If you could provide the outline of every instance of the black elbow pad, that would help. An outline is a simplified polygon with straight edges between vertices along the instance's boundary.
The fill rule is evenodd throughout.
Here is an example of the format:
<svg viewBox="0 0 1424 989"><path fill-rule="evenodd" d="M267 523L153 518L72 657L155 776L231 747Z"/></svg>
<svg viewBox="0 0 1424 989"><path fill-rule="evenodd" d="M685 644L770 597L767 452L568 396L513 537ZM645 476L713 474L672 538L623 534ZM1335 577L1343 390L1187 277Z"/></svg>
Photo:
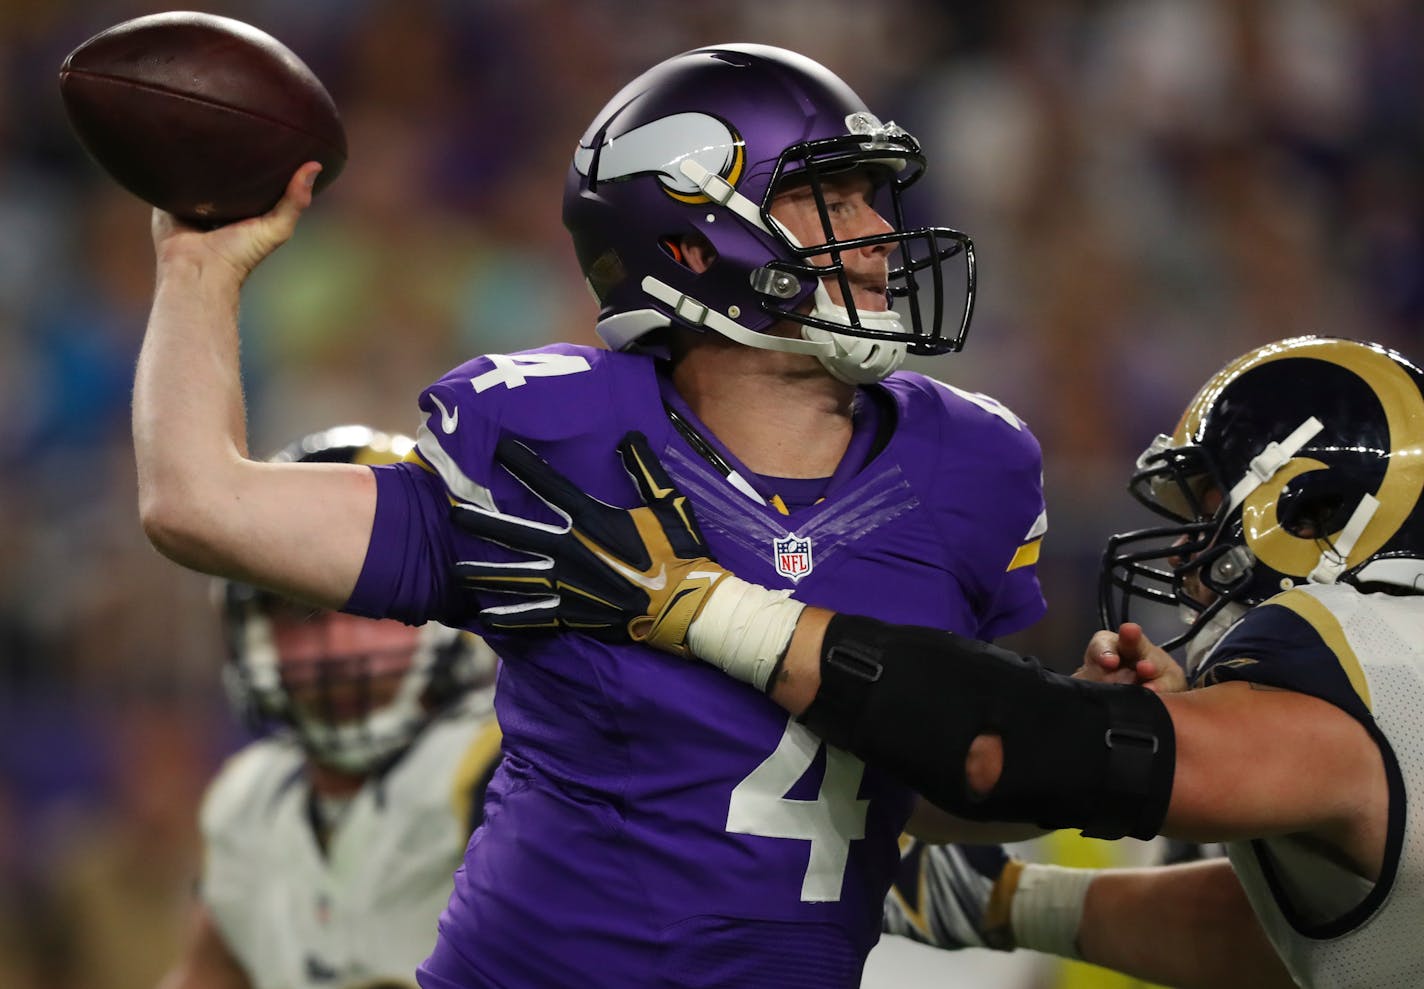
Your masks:
<svg viewBox="0 0 1424 989"><path fill-rule="evenodd" d="M1158 696L1141 687L1088 683L1044 670L1037 661L982 642L927 628L891 625L865 618L837 615L827 628L821 658L821 689L801 720L823 738L895 776L944 810L969 819L1030 822L1049 828L1075 827L1094 838L1153 837L1166 816L1175 764L1175 739L1170 716ZM972 740L983 733L1002 738L1004 760L999 782L987 796L971 794L965 778L965 762Z"/></svg>

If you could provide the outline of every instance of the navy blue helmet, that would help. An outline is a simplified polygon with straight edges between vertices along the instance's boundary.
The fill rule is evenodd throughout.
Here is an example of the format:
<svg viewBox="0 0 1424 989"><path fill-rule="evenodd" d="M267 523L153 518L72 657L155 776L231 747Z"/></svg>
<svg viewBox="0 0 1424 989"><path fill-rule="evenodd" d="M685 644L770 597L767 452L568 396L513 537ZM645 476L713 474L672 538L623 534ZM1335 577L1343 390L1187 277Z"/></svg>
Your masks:
<svg viewBox="0 0 1424 989"><path fill-rule="evenodd" d="M1110 629L1131 618L1134 598L1181 606L1188 629L1163 645L1180 646L1230 606L1237 612L1305 582L1381 585L1402 591L1424 590L1424 515L1419 511L1424 478L1424 372L1397 353L1378 345L1307 335L1258 347L1222 368L1194 397L1171 436L1159 435L1138 460L1128 490L1169 524L1110 537L1104 557L1100 586L1101 617Z"/></svg>

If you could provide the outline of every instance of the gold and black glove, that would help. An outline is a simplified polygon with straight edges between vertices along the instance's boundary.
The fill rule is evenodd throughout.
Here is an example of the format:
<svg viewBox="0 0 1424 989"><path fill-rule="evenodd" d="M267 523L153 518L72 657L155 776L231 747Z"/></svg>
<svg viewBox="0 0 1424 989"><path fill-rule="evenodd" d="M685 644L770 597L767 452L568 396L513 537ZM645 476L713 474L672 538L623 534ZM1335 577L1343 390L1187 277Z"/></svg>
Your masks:
<svg viewBox="0 0 1424 989"><path fill-rule="evenodd" d="M455 564L457 576L470 590L520 595L529 600L481 608L481 621L489 628L503 630L571 629L612 641L638 641L678 655L688 655L687 632L716 585L728 573L711 558L687 498L678 491L641 432L629 432L616 449L644 504L631 510L614 507L582 491L521 442L505 437L498 442L496 460L566 521L562 528L464 504L453 506L454 521L467 532L537 557L531 560L507 563L468 561Z"/></svg>

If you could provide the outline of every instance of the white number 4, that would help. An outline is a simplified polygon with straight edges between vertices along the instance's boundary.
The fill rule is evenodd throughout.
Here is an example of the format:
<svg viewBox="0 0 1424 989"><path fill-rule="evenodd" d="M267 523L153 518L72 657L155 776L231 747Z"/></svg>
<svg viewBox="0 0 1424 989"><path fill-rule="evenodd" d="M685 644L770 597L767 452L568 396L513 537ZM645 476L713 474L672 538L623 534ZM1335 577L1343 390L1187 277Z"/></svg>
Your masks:
<svg viewBox="0 0 1424 989"><path fill-rule="evenodd" d="M551 353L532 353L515 356L500 354L486 355L493 368L471 379L471 383L478 394L500 383L512 389L524 385L528 378L562 376L591 370L586 358L578 355Z"/></svg>
<svg viewBox="0 0 1424 989"><path fill-rule="evenodd" d="M852 840L864 839L868 800L856 798L865 766L860 760L838 748L826 746L826 769L816 800L789 799L785 795L806 773L824 743L792 718L774 752L732 790L726 828L731 833L810 841L810 855L801 893L802 902L839 901Z"/></svg>

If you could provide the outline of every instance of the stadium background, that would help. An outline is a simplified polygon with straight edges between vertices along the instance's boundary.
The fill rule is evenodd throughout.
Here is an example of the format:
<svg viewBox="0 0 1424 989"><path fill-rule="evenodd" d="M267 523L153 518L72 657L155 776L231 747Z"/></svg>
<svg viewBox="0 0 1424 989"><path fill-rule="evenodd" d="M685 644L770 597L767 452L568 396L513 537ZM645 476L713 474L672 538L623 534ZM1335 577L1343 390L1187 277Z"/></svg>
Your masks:
<svg viewBox="0 0 1424 989"><path fill-rule="evenodd" d="M309 429L348 420L412 431L417 390L459 359L565 339L592 343L591 308L558 217L564 167L585 122L624 81L660 58L711 41L752 40L793 46L841 73L880 115L905 124L932 154L927 214L972 233L979 251L981 300L966 353L916 365L954 384L991 393L1026 419L1044 445L1051 524L1041 564L1051 615L1017 644L1069 668L1094 624L1097 559L1105 534L1144 520L1122 491L1128 463L1156 431L1169 429L1196 384L1230 357L1272 338L1313 331L1380 340L1419 357L1424 306L1424 8L1404 0L1004 0L728 0L711 6L630 0L232 0L191 6L248 20L283 39L326 80L346 119L352 156L344 176L318 201L292 244L253 278L243 318L253 449L264 452ZM205 579L178 570L150 550L137 525L128 423L129 388L152 280L146 209L106 180L71 140L57 97L56 70L67 51L104 26L166 6L129 0L2 0L0 18L0 983L9 989L136 989L151 985L174 951L196 859L192 813L208 773L240 740L216 685L221 652ZM977 953L949 956L906 947L876 953L866 985L1022 988L1127 984L1081 968ZM1063 839L1026 849L1032 856L1096 863L1145 857L1154 850Z"/></svg>

